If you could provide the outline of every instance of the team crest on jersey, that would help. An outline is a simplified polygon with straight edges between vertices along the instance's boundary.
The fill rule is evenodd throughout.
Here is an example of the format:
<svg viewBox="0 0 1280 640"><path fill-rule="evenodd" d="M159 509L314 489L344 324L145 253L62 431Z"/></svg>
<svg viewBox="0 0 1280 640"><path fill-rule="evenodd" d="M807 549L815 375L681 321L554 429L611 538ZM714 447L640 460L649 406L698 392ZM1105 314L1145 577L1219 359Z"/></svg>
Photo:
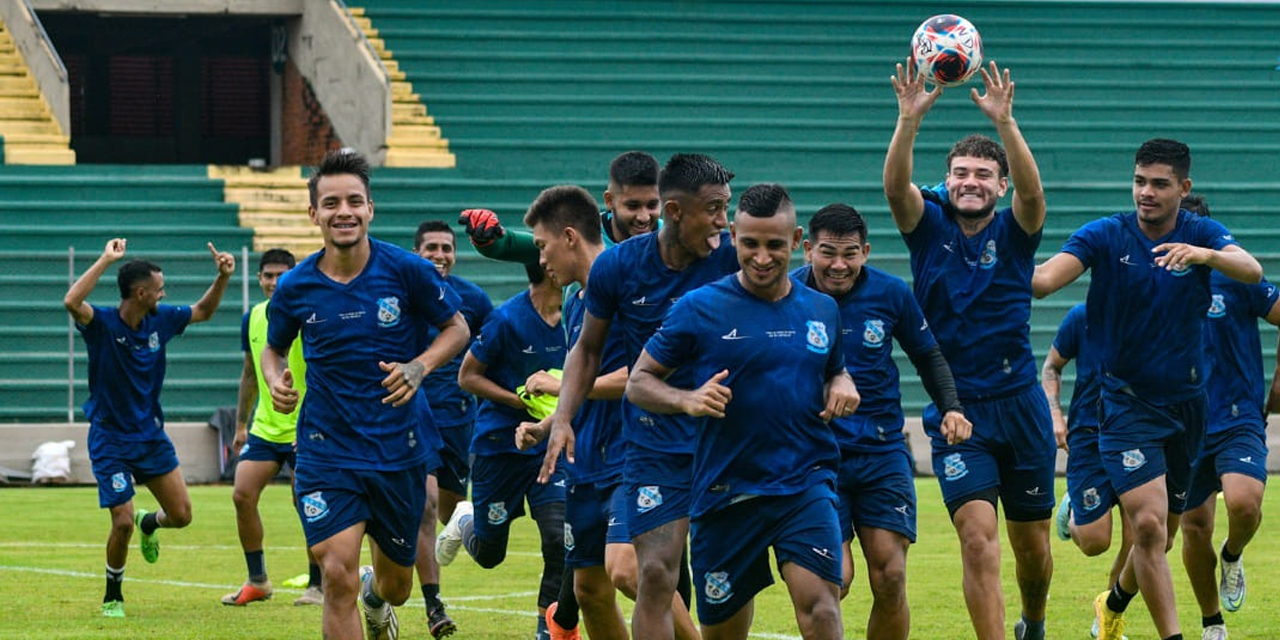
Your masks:
<svg viewBox="0 0 1280 640"><path fill-rule="evenodd" d="M1101 501L1096 488L1090 487L1083 492L1082 497L1082 507L1085 512L1090 512L1100 506Z"/></svg>
<svg viewBox="0 0 1280 640"><path fill-rule="evenodd" d="M639 513L645 513L659 506L663 503L663 498L659 486L650 486L641 486L638 490L636 506Z"/></svg>
<svg viewBox="0 0 1280 640"><path fill-rule="evenodd" d="M114 492L119 493L123 492L129 487L129 480L125 472L117 472L111 476L111 487Z"/></svg>
<svg viewBox="0 0 1280 640"><path fill-rule="evenodd" d="M150 351L155 352L159 350L160 346L160 340L157 332L152 332L148 337L148 347Z"/></svg>
<svg viewBox="0 0 1280 640"><path fill-rule="evenodd" d="M1213 294L1212 297L1210 306L1207 313L1208 317L1213 318L1220 318L1224 316L1226 312L1224 297L1222 294Z"/></svg>
<svg viewBox="0 0 1280 640"><path fill-rule="evenodd" d="M983 269L991 269L997 264L998 260L996 252L996 245L994 240L988 240L983 250L979 259L979 266Z"/></svg>
<svg viewBox="0 0 1280 640"><path fill-rule="evenodd" d="M705 575L705 582L704 593L708 602L712 604L722 604L733 596L732 586L727 572L707 572Z"/></svg>
<svg viewBox="0 0 1280 640"><path fill-rule="evenodd" d="M379 326L386 328L392 327L398 324L401 316L400 304L397 297L391 296L382 298L377 301L378 308L377 315Z"/></svg>
<svg viewBox="0 0 1280 640"><path fill-rule="evenodd" d="M825 354L829 351L830 342L824 322L810 320L812 321L806 321L807 333L807 348L811 351L821 354Z"/></svg>
<svg viewBox="0 0 1280 640"><path fill-rule="evenodd" d="M329 512L329 508L326 501L322 495L322 491L318 491L302 496L300 499L303 509L303 514L308 522L314 522L326 516Z"/></svg>
<svg viewBox="0 0 1280 640"><path fill-rule="evenodd" d="M886 335L883 320L873 320L869 319L864 321L863 341L863 345L869 348L881 348Z"/></svg>
<svg viewBox="0 0 1280 640"><path fill-rule="evenodd" d="M953 481L965 477L968 473L967 465L962 458L962 454L958 453L954 453L944 457L943 461L944 465L944 474L947 481Z"/></svg>
<svg viewBox="0 0 1280 640"><path fill-rule="evenodd" d="M1132 472L1144 466L1147 461L1145 456L1140 449L1132 449L1122 452L1122 463L1123 467L1126 472Z"/></svg>
<svg viewBox="0 0 1280 640"><path fill-rule="evenodd" d="M508 519L509 515L504 501L494 502L489 504L487 516L488 522L492 525L499 525L503 523Z"/></svg>
<svg viewBox="0 0 1280 640"><path fill-rule="evenodd" d="M571 551L574 549L575 543L574 537L571 524L566 522L564 525L564 546L567 551Z"/></svg>
<svg viewBox="0 0 1280 640"><path fill-rule="evenodd" d="M1191 266L1187 265L1179 269L1174 269L1168 272L1173 276L1176 277L1183 277L1191 273Z"/></svg>

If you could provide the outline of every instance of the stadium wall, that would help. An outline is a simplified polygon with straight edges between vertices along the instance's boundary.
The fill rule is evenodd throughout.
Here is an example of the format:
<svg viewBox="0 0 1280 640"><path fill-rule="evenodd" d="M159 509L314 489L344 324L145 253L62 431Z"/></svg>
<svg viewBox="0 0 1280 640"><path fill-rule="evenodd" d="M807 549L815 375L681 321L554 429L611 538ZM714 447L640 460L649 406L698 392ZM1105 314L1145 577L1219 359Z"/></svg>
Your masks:
<svg viewBox="0 0 1280 640"><path fill-rule="evenodd" d="M38 424L0 424L0 466L27 473L31 472L32 454L38 446L44 442L70 440L76 442L70 453L72 475L78 483L92 484L94 480L87 449L88 424L53 424L42 423ZM218 433L208 423L169 423L165 428L175 447L186 482L193 484L216 482L221 478Z"/></svg>

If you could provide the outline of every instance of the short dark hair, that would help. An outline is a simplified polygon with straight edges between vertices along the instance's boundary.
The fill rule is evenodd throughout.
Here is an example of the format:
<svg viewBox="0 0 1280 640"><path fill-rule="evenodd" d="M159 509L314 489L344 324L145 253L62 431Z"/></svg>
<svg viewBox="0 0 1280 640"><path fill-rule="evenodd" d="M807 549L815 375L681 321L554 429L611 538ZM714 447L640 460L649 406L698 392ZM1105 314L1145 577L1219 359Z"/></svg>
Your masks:
<svg viewBox="0 0 1280 640"><path fill-rule="evenodd" d="M979 134L972 134L955 143L946 158L946 169L949 174L952 161L955 157L970 157L981 158L997 162L999 166L999 177L1006 177L1009 173L1009 167L1006 152L1001 145L987 136Z"/></svg>
<svg viewBox="0 0 1280 640"><path fill-rule="evenodd" d="M538 263L523 263L527 279L530 285L536 286L542 284L546 279L546 273L544 267Z"/></svg>
<svg viewBox="0 0 1280 640"><path fill-rule="evenodd" d="M1180 208L1203 217L1211 218L1211 214L1209 206L1204 196L1196 193L1190 193L1182 199L1180 204Z"/></svg>
<svg viewBox="0 0 1280 640"><path fill-rule="evenodd" d="M280 248L272 248L263 253L259 262L259 272L261 273L267 265L274 264L280 264L292 269L296 264L296 259L294 255L287 250Z"/></svg>
<svg viewBox="0 0 1280 640"><path fill-rule="evenodd" d="M858 236L861 242L865 243L867 239L868 228L864 218L854 207L844 203L831 203L819 209L809 221L808 234L811 241L824 232L835 237Z"/></svg>
<svg viewBox="0 0 1280 640"><path fill-rule="evenodd" d="M311 207L315 207L317 203L317 187L320 177L339 175L354 175L359 178L364 186L368 198L370 190L370 166L366 158L358 152L348 148L329 151L314 169L308 181L308 187Z"/></svg>
<svg viewBox="0 0 1280 640"><path fill-rule="evenodd" d="M666 198L674 192L681 192L689 194L697 193L704 185L727 185L735 176L712 158L702 154L693 154L679 153L672 156L660 173L658 181L660 196Z"/></svg>
<svg viewBox="0 0 1280 640"><path fill-rule="evenodd" d="M1188 146L1180 141L1169 139L1156 138L1146 141L1140 146L1135 155L1135 166L1149 166L1153 164L1165 164L1171 166L1176 177L1180 180L1184 180L1189 176L1191 165L1191 154Z"/></svg>
<svg viewBox="0 0 1280 640"><path fill-rule="evenodd" d="M426 233L441 232L449 234L456 247L456 233L453 229L447 222L440 220L428 220L421 223L417 228L414 239L414 249L415 251L421 248L423 237Z"/></svg>
<svg viewBox="0 0 1280 640"><path fill-rule="evenodd" d="M131 297L133 289L152 277L152 273L161 273L161 268L156 264L146 260L138 259L133 259L122 264L119 269L117 277L117 282L122 300Z"/></svg>
<svg viewBox="0 0 1280 640"><path fill-rule="evenodd" d="M659 166L657 160L650 154L640 151L628 151L618 156L611 162L609 170L609 183L621 186L656 186L658 182Z"/></svg>
<svg viewBox="0 0 1280 640"><path fill-rule="evenodd" d="M745 215L758 218L770 218L777 214L784 205L792 202L790 195L782 185L774 183L762 183L750 187L740 196L737 209L738 215Z"/></svg>
<svg viewBox="0 0 1280 640"><path fill-rule="evenodd" d="M590 244L601 244L602 234L599 206L589 192L577 185L558 185L543 190L529 207L523 219L524 224L530 228L540 224L553 233L560 233L566 228L573 228Z"/></svg>

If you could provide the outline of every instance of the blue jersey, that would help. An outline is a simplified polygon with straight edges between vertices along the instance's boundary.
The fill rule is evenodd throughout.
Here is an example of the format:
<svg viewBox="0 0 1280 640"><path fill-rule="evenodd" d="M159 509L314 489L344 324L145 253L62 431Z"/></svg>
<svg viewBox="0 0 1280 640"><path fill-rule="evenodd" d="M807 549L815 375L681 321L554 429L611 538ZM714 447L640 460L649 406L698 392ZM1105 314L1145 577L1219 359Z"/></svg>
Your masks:
<svg viewBox="0 0 1280 640"><path fill-rule="evenodd" d="M370 238L370 256L362 272L348 283L338 283L319 270L318 260L325 252L313 254L281 277L270 307L268 342L275 349L285 349L301 331L306 364L307 395L299 416L297 437L299 465L309 463L336 468L389 471L402 470L427 461L441 442L421 392L401 408L382 403L388 392L381 384L388 374L379 367L379 362L409 362L428 348L429 328L449 321L457 312L460 301L429 262L396 246Z"/></svg>
<svg viewBox="0 0 1280 640"><path fill-rule="evenodd" d="M461 389L457 381L459 368L467 349L463 349L456 356L433 371L422 381L421 390L425 396L435 423L441 429L467 426L474 422L476 410L475 398ZM461 299L461 311L473 337L478 336L493 306L487 294L478 286L464 279L451 275L444 280ZM439 329L433 326L429 329L429 340L434 340L439 333Z"/></svg>
<svg viewBox="0 0 1280 640"><path fill-rule="evenodd" d="M575 419L575 463L566 465L566 471L572 484L599 483L606 484L621 481L626 442L622 439L622 400L585 400ZM571 287L572 291L567 290L563 307L563 320L570 349L576 343L581 333L586 306L579 288ZM625 357L621 327L615 324L611 326L601 357L600 375L604 375L628 366Z"/></svg>
<svg viewBox="0 0 1280 640"><path fill-rule="evenodd" d="M1079 428L1097 428L1100 424L1097 407L1100 397L1100 371L1095 349L1088 339L1086 305L1078 304L1071 308L1064 318L1054 339L1053 346L1064 359L1074 360L1076 376L1068 416L1068 430L1073 431Z"/></svg>
<svg viewBox="0 0 1280 640"><path fill-rule="evenodd" d="M688 292L738 270L737 258L728 233L722 231L719 247L706 258L699 260L679 271L668 268L661 258L657 233L649 233L629 239L603 252L592 265L585 302L587 312L599 319L608 320L621 327L627 364L635 363L648 340L662 323L673 303ZM694 432L699 419L683 416L649 414L625 401L623 434L628 446L628 456L641 455L692 454ZM679 388L696 388L691 372L677 371L666 382Z"/></svg>
<svg viewBox="0 0 1280 640"><path fill-rule="evenodd" d="M494 310L470 349L471 355L486 366L485 376L504 389L512 391L525 384L528 376L538 371L562 368L565 356L566 340L562 326L548 324L534 307L527 290L511 298ZM535 421L528 413L487 399L481 399L474 429L472 451L477 454L518 453L533 455L545 452L545 441L533 450L521 451L516 448L514 440L515 428L523 421Z"/></svg>
<svg viewBox="0 0 1280 640"><path fill-rule="evenodd" d="M919 305L902 279L870 266L864 266L851 291L836 300L841 318L844 363L859 391L861 400L855 415L835 419L831 422L842 451L872 452L899 446L904 439L899 371L892 357L895 338L910 356L919 356L938 345ZM794 271L793 276L813 288L811 267L805 266Z"/></svg>
<svg viewBox="0 0 1280 640"><path fill-rule="evenodd" d="M1087 322L1098 349L1104 387L1113 390L1128 388L1146 401L1163 405L1187 400L1202 392L1206 373L1202 341L1206 310L1210 301L1209 281L1212 268L1197 264L1180 271L1169 271L1155 264L1152 248L1163 243L1183 243L1217 250L1236 242L1220 223L1180 210L1174 230L1162 238L1151 240L1139 229L1136 212L1120 213L1088 223L1070 236L1062 250L1077 257L1092 274L1087 297Z"/></svg>
<svg viewBox="0 0 1280 640"><path fill-rule="evenodd" d="M108 430L116 437L125 441L143 441L158 438L162 433L164 418L159 401L166 370L166 344L174 337L183 333L191 318L191 307L159 305L156 312L144 315L137 331L131 328L120 318L118 308L93 306L93 317L88 325L75 324L85 341L88 358L89 397L82 407L93 427Z"/></svg>
<svg viewBox="0 0 1280 640"><path fill-rule="evenodd" d="M923 215L916 229L903 235L909 250L915 296L920 303L954 375L960 399L975 399L1006 394L1037 381L1036 363L1030 346L1029 329L1035 252L1042 233L1026 234L1009 208L997 211L989 224L975 236L967 238L958 225L937 203L925 200Z"/></svg>
<svg viewBox="0 0 1280 640"><path fill-rule="evenodd" d="M681 371L700 385L722 370L729 370L723 384L734 392L722 419L708 419L697 429L692 492L694 500L690 515L695 517L723 507L744 496L795 494L822 482L834 483L840 455L832 428L818 417L825 407L824 392L825 382L843 370L839 312L833 299L794 280L788 296L771 303L746 292L734 274L687 294L673 306L663 325L647 343L646 350L661 365Z"/></svg>
<svg viewBox="0 0 1280 640"><path fill-rule="evenodd" d="M1209 434L1218 433L1237 427L1259 428L1265 425L1267 395L1261 356L1261 346L1257 319L1266 317L1280 297L1276 287L1264 279L1261 283L1252 285L1238 282L1216 271L1211 274L1211 301L1207 315L1206 341L1209 367L1207 386L1209 405Z"/></svg>

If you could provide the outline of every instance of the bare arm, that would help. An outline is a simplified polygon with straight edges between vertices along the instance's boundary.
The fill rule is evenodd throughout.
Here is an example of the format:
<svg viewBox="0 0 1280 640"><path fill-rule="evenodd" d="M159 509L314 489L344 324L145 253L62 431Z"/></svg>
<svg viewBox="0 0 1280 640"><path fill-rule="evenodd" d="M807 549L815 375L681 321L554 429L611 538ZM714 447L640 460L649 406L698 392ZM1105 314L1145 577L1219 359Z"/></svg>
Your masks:
<svg viewBox="0 0 1280 640"><path fill-rule="evenodd" d="M729 375L727 370L720 371L694 390L679 389L666 383L665 379L674 370L659 363L644 350L632 370L628 381L626 395L627 400L647 411L660 414L683 414L696 417L707 416L719 418L724 417L727 404L732 398L732 391L721 383Z"/></svg>
<svg viewBox="0 0 1280 640"><path fill-rule="evenodd" d="M213 257L217 270L217 277L199 300L191 306L191 323L197 323L206 321L212 318L220 303L230 278L234 272L235 266L234 257L229 252L218 252L212 243L206 244Z"/></svg>
<svg viewBox="0 0 1280 640"><path fill-rule="evenodd" d="M1046 208L1044 192L1036 162L1012 114L1014 83L1010 80L1009 69L1000 71L995 62L990 62L990 70L980 69L986 92L980 96L976 88L971 89L971 98L995 126L1007 155L1010 176L1014 188L1013 213L1020 227L1028 234L1038 233L1044 227Z"/></svg>
<svg viewBox="0 0 1280 640"><path fill-rule="evenodd" d="M1155 263L1169 270L1181 270L1192 264L1202 264L1210 267L1235 280L1249 284L1255 284L1261 281L1263 274L1262 267L1253 256L1238 245L1229 245L1220 250L1216 250L1180 243L1165 243L1152 248L1153 253L1162 254L1155 257Z"/></svg>
<svg viewBox="0 0 1280 640"><path fill-rule="evenodd" d="M292 374L287 368L287 361L288 349L279 350L268 344L264 349L261 355L261 361L262 375L269 385L273 406L276 411L283 413L292 413L296 408L300 398L298 391L294 388Z"/></svg>
<svg viewBox="0 0 1280 640"><path fill-rule="evenodd" d="M943 92L940 87L926 93L923 75L918 72L909 57L906 72L901 62L896 67L896 75L890 78L899 103L899 114L893 136L886 155L883 171L884 192L897 228L904 233L912 232L919 223L924 211L924 199L912 183L913 161L913 149L919 127L924 116Z"/></svg>
<svg viewBox="0 0 1280 640"><path fill-rule="evenodd" d="M478 397L524 412L525 406L516 393L512 390L505 389L486 376L487 364L474 357L469 351L465 356L459 370L458 382L461 389Z"/></svg>
<svg viewBox="0 0 1280 640"><path fill-rule="evenodd" d="M1059 290L1077 279L1085 270L1084 264L1073 254L1063 252L1055 255L1035 268L1032 279L1033 296L1038 299L1043 298Z"/></svg>
<svg viewBox="0 0 1280 640"><path fill-rule="evenodd" d="M1280 412L1280 340L1278 340L1276 355L1276 363L1271 384L1264 409L1265 414L1276 412ZM1267 322L1275 326L1280 326L1280 301L1277 301L1269 311L1265 318Z"/></svg>
<svg viewBox="0 0 1280 640"><path fill-rule="evenodd" d="M1053 422L1054 433L1058 447L1065 451L1068 449L1066 437L1067 431L1067 423L1061 407L1061 378L1063 369L1069 361L1061 355L1055 347L1051 347L1050 351L1046 358L1041 374L1041 384L1047 398Z"/></svg>
<svg viewBox="0 0 1280 640"><path fill-rule="evenodd" d="M246 352L244 358L237 396L236 431L233 442L233 449L237 451L242 447L247 440L248 426L248 419L258 398L257 376L251 354Z"/></svg>
<svg viewBox="0 0 1280 640"><path fill-rule="evenodd" d="M388 396L383 399L383 403L398 407L410 402L426 376L453 357L465 347L470 337L470 330L461 312L456 312L450 318L437 326L440 332L424 352L406 363L390 363L379 361L379 367L389 375L380 383L388 390Z"/></svg>
<svg viewBox="0 0 1280 640"><path fill-rule="evenodd" d="M87 326L93 319L93 308L86 301L102 275L110 265L122 258L126 250L127 240L122 238L114 238L107 242L103 252L91 267L75 281L64 296L64 306L78 324Z"/></svg>

